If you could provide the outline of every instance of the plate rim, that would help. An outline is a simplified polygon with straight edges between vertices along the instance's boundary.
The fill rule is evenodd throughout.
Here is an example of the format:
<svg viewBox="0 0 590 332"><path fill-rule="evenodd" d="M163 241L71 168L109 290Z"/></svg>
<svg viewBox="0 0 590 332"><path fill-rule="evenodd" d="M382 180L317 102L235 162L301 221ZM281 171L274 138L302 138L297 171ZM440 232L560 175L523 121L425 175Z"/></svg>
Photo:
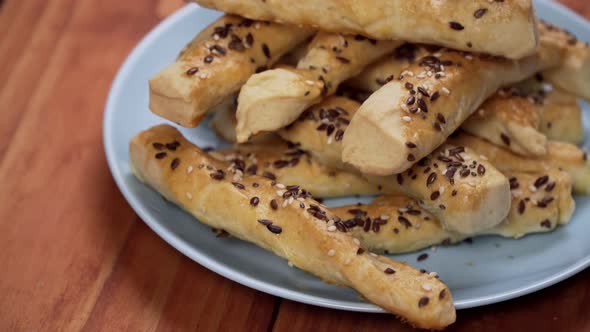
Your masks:
<svg viewBox="0 0 590 332"><path fill-rule="evenodd" d="M119 190L137 215L159 236L170 245L183 254L204 267L230 280L265 293L291 300L312 305L335 309L360 312L377 313L385 313L384 310L372 304L335 300L294 291L247 275L233 269L225 264L197 251L186 241L170 232L149 213L125 184L123 171L119 170L116 158L112 132L113 130L112 120L124 81L131 69L155 38L166 32L168 28L185 18L205 9L195 4L188 4L159 23L145 35L129 54L119 68L109 90L103 117L103 145L108 166L112 176ZM455 302L455 307L459 310L501 302L529 294L553 285L570 277L590 266L590 254L556 273L536 281L527 286L515 288L487 296L476 297ZM536 0L535 3L541 3L562 14L577 24L590 25L585 19L561 4L550 0Z"/></svg>

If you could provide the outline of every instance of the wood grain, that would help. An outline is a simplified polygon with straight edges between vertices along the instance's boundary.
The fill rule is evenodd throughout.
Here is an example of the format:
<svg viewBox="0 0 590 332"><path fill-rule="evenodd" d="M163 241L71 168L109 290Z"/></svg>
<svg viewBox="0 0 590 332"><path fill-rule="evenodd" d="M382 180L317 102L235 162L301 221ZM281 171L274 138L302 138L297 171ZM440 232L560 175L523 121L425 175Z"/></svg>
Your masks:
<svg viewBox="0 0 590 332"><path fill-rule="evenodd" d="M409 328L391 316L351 313L315 307L284 300L244 287L207 270L182 255L156 236L130 209L113 182L104 158L101 133L102 112L110 84L120 64L140 38L158 22L184 4L181 0L122 1L118 0L8 0L0 2L0 31L4 32L0 38L0 208L0 331L99 331L246 330L251 331L278 330L355 331L380 330L405 331ZM536 330L590 330L590 269L553 287L519 299L481 308L459 312L459 321L452 328L459 331ZM563 0L569 7L590 18L590 2L583 0Z"/></svg>

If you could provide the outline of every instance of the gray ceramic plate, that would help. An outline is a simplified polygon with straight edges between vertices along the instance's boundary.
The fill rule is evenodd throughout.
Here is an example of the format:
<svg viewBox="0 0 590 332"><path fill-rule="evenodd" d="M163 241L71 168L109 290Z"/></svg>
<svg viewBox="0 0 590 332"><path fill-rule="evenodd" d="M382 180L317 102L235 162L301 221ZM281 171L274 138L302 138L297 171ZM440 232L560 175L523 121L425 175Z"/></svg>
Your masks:
<svg viewBox="0 0 590 332"><path fill-rule="evenodd" d="M317 278L297 269L288 267L286 261L253 245L231 238L216 238L209 228L201 224L175 206L164 201L159 195L136 180L131 173L128 163L128 142L131 136L146 128L164 121L148 111L148 79L175 59L177 52L199 31L218 17L220 13L189 5L164 21L148 34L133 51L119 71L110 92L104 117L104 144L109 165L114 178L128 202L143 220L167 242L198 263L232 280L267 293L301 302L339 309L369 312L382 312L378 307L360 300L354 291L324 284ZM475 238L474 243L423 251L429 253L430 258L422 262L416 262L417 253L395 256L396 259L408 262L416 267L438 272L451 289L458 308L467 308L506 300L544 288L568 277L590 265L590 222L590 197L576 197L577 209L570 224L548 234L528 236L520 240L487 237ZM563 7L548 1L536 1L538 16L568 29L587 42L590 38L590 24ZM188 139L200 146L220 146L220 142L206 124L194 129L181 129ZM352 198L326 201L329 206L357 202ZM588 128L590 107L585 104L584 122Z"/></svg>

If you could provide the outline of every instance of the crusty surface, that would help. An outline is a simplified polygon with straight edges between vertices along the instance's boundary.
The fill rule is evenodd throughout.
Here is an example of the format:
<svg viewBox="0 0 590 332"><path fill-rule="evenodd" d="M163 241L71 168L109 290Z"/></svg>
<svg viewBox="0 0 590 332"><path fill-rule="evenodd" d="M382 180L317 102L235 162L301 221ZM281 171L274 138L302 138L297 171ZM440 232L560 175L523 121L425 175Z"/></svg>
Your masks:
<svg viewBox="0 0 590 332"><path fill-rule="evenodd" d="M527 234L550 231L561 225L568 223L575 208L575 202L571 194L571 180L568 174L555 168L551 168L545 173L506 173L513 185L511 210L505 221L493 228L475 234L462 234L446 230L434 216L419 206L416 201L405 196L380 196L368 205L352 205L333 208L332 211L344 220L344 224L363 245L375 252L400 253L415 251L434 245L455 243L470 237L480 235L497 235L505 237L519 238ZM536 188L535 184L544 176L548 176L545 183Z"/></svg>
<svg viewBox="0 0 590 332"><path fill-rule="evenodd" d="M342 162L342 147L341 142L348 124L360 105L359 103L349 98L338 96L331 96L326 98L320 103L305 111L295 122L278 132L278 134L286 140L300 144L304 150L308 151L319 161L323 164L337 168L355 170Z"/></svg>
<svg viewBox="0 0 590 332"><path fill-rule="evenodd" d="M533 52L537 44L537 36L534 11L530 0L507 0L503 1L471 0L437 0L417 1L395 0L366 0L362 1L348 0L329 0L321 1L305 0L295 3L285 0L194 0L201 5L250 18L316 26L322 30L365 35L376 39L405 40L412 42L443 45L455 49L487 53L514 58L520 58Z"/></svg>
<svg viewBox="0 0 590 332"><path fill-rule="evenodd" d="M423 46L415 44L407 43L400 46L390 55L388 55L369 65L358 75L353 77L345 82L346 86L363 91L370 92L376 91L388 82L398 78L401 73L410 65L414 63L419 59L428 54L427 49ZM428 48L434 48L439 49L440 47L429 45Z"/></svg>
<svg viewBox="0 0 590 332"><path fill-rule="evenodd" d="M357 74L368 64L395 49L401 43L393 41L378 41L347 35L319 32L309 45L307 53L298 63L297 68L280 68L263 72L252 76L241 89L239 99L237 115L238 123L237 127L238 141L243 143L252 135L267 131L275 131L293 122L304 110L320 101L324 96L333 94L343 81Z"/></svg>
<svg viewBox="0 0 590 332"><path fill-rule="evenodd" d="M207 112L233 94L237 92L250 76L258 70L263 70L278 60L280 56L296 46L313 33L312 29L289 26L273 23L255 22L231 15L225 15L202 31L181 53L176 62L161 71L149 81L150 93L150 110L160 116L186 127L194 127L200 123Z"/></svg>
<svg viewBox="0 0 590 332"><path fill-rule="evenodd" d="M375 176L367 176L368 180L376 185L386 193L403 193L418 200L423 207L438 217L447 228L465 233L472 233L478 230L490 228L501 222L508 213L510 202L508 180L490 164L475 154L458 146L445 145L418 163L402 174L387 177ZM278 133L285 139L301 144L301 148L309 152L322 163L328 166L347 169L341 162L342 143L339 137L346 136L347 121L354 116L358 103L343 97L331 97L303 114L300 120Z"/></svg>
<svg viewBox="0 0 590 332"><path fill-rule="evenodd" d="M590 101L590 45L579 40L572 34L559 27L543 22L538 26L543 38L550 38L559 42L560 46L568 50L560 66L544 73L546 78L552 83L561 88L578 96Z"/></svg>
<svg viewBox="0 0 590 332"><path fill-rule="evenodd" d="M343 160L358 168L361 172L378 175L386 175L400 173L407 169L415 162L435 149L471 115L484 100L495 92L499 87L518 82L541 70L559 65L565 51L555 42L544 40L535 55L517 61L513 61L481 55L466 54L450 50L440 50L425 57L408 67L402 74L399 80L391 81L370 96L363 104L352 120L343 141ZM405 144L409 141L414 142L418 147L410 150Z"/></svg>
<svg viewBox="0 0 590 332"><path fill-rule="evenodd" d="M445 228L460 233L471 234L494 227L505 219L510 209L510 195L508 179L487 161L474 152L459 145L445 144L429 155L423 158L404 173L385 177L365 175L369 181L382 186L384 192L400 192L417 200L421 207L435 215Z"/></svg>
<svg viewBox="0 0 590 332"><path fill-rule="evenodd" d="M540 115L541 121L539 130L550 140L566 142L574 144L581 144L584 138L584 132L582 118L582 112L577 100L576 96L559 88L554 87L553 90L547 92L545 97L542 103L538 105L538 111Z"/></svg>
<svg viewBox="0 0 590 332"><path fill-rule="evenodd" d="M510 150L518 154L525 156L542 156L546 154L547 137L539 131L540 124L540 116L534 101L532 103L526 96L515 95L511 94L509 90L501 90L485 101L461 126L462 129L471 134L487 140L497 145L505 146Z"/></svg>
<svg viewBox="0 0 590 332"><path fill-rule="evenodd" d="M257 176L240 178L238 173L231 173L235 166L215 160L184 139L178 131L171 126L161 125L138 134L130 141L130 158L135 175L142 181L207 225L224 230L237 237L256 244L290 261L293 265L316 275L330 283L354 288L365 298L389 311L406 319L415 326L432 329L441 329L455 321L455 313L452 298L447 287L434 277L426 275L407 265L382 256L359 252L359 245L350 234L330 228L338 219L325 207L303 194L299 188L292 188L293 195L302 198L275 210L268 205L271 199L283 200L276 191L283 191L266 178ZM256 196L260 202L255 206L249 202ZM428 292L422 286L426 283L432 286ZM395 273L385 273L390 269Z"/></svg>
<svg viewBox="0 0 590 332"><path fill-rule="evenodd" d="M317 197L325 198L358 195L373 195L379 193L378 185L371 184L359 175L323 165L319 163L307 152L295 145L282 140L278 139L254 144L240 144L228 149L211 152L211 156L220 160L240 163L245 176L258 175L274 179L280 183L286 183L300 186Z"/></svg>
<svg viewBox="0 0 590 332"><path fill-rule="evenodd" d="M463 133L461 133L455 137L449 138L448 143L461 145L469 148L477 153L486 157L490 163L503 172L542 172L552 167L560 168L566 172L572 177L573 189L575 193L582 194L590 194L590 165L585 151L570 143L549 141L547 145L547 154L542 157L524 157L513 153L501 147L497 146L479 138Z"/></svg>

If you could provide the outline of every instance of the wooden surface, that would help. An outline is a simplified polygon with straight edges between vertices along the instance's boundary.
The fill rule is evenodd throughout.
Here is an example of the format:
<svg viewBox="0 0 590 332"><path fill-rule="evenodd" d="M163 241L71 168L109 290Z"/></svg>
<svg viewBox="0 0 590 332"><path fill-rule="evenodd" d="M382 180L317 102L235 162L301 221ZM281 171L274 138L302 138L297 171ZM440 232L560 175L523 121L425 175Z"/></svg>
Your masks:
<svg viewBox="0 0 590 332"><path fill-rule="evenodd" d="M180 0L148 0L136 1L114 0L7 0L0 3L0 193L0 331L67 331L80 330L125 331L218 330L237 331L294 330L345 331L384 330L403 331L410 329L391 316L351 313L314 307L277 298L245 287L214 274L180 254L149 230L126 203L111 178L103 153L101 125L104 105L110 84L119 66L135 44L158 22L182 5ZM464 331L507 331L528 329L532 331L590 331L590 269L570 279L540 292L504 303L458 312L458 321L451 330ZM565 4L590 18L590 0L563 0Z"/></svg>

